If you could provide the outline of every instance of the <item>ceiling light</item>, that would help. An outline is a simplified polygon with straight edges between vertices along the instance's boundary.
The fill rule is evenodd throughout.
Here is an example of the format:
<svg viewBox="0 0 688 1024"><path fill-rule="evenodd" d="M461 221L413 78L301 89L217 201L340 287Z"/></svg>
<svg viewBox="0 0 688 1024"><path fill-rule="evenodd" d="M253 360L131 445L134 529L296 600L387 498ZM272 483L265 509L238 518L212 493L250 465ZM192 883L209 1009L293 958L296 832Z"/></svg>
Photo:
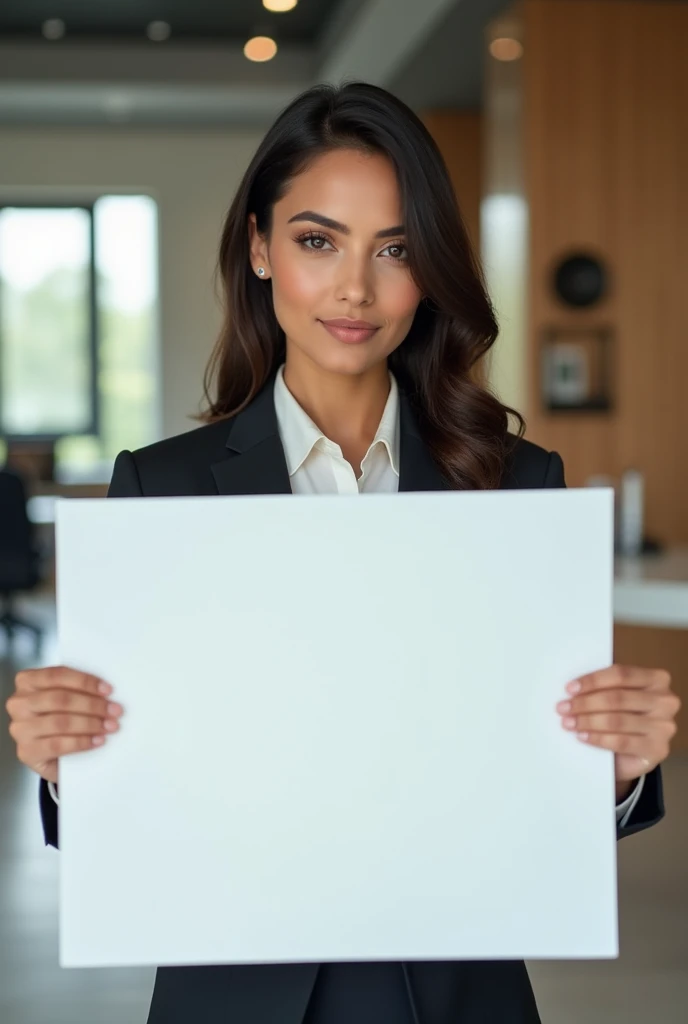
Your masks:
<svg viewBox="0 0 688 1024"><path fill-rule="evenodd" d="M56 40L62 38L65 33L65 23L60 19L48 19L42 23L42 33L45 38L49 40Z"/></svg>
<svg viewBox="0 0 688 1024"><path fill-rule="evenodd" d="M263 0L263 5L268 11L275 12L286 12L294 9L298 1L299 0Z"/></svg>
<svg viewBox="0 0 688 1024"><path fill-rule="evenodd" d="M171 31L170 25L166 22L162 21L153 21L147 26L146 33L148 37L151 41L160 42L167 40L170 37Z"/></svg>
<svg viewBox="0 0 688 1024"><path fill-rule="evenodd" d="M277 52L277 45L272 38L265 36L255 36L248 40L244 47L244 54L247 59L256 62L264 62L273 58Z"/></svg>
<svg viewBox="0 0 688 1024"><path fill-rule="evenodd" d="M489 48L491 55L498 60L507 62L519 59L523 54L523 46L518 40L508 37L501 37L495 39L490 43Z"/></svg>

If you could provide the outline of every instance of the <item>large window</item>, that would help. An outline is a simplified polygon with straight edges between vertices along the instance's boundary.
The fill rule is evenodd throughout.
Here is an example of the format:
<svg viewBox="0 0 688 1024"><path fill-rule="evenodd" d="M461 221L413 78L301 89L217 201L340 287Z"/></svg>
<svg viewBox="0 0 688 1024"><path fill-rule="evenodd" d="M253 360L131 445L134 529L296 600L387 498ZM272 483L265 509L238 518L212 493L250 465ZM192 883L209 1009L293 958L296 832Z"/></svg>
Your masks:
<svg viewBox="0 0 688 1024"><path fill-rule="evenodd" d="M106 195L91 204L50 206L0 206L0 434L7 439L55 439L56 471L59 479L107 479L117 451L150 443L159 435L157 312L157 219L155 202L148 196Z"/></svg>

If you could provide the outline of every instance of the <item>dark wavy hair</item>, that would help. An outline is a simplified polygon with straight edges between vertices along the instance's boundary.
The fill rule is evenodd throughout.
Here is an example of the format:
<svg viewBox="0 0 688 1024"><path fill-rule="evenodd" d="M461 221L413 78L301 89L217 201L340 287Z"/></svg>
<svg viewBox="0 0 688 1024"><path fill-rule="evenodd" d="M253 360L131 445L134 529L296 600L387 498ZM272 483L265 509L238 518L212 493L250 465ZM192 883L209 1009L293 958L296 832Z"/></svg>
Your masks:
<svg viewBox="0 0 688 1024"><path fill-rule="evenodd" d="M265 136L244 175L223 225L215 282L220 284L224 320L204 377L205 410L196 418L207 424L234 416L253 400L285 358L285 338L275 316L270 285L255 276L250 261L248 218L254 212L259 232L269 238L273 205L285 195L291 181L319 155L340 147L384 154L395 166L400 189L409 263L413 278L424 295L407 336L390 357L389 366L412 405L422 437L446 482L453 488L488 489L499 486L512 437L509 433L508 414L515 416L520 437L526 427L520 414L503 405L489 390L480 376L480 361L496 340L498 327L479 263L471 246L443 158L429 132L411 109L384 89L354 81L340 86L319 85L302 93L279 116Z"/></svg>

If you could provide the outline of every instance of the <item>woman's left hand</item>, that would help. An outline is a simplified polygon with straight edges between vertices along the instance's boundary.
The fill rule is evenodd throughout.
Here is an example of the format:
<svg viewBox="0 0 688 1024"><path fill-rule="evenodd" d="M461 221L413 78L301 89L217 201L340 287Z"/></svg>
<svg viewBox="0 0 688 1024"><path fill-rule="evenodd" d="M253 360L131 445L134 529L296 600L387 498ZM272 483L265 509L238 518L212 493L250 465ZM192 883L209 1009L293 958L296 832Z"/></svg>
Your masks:
<svg viewBox="0 0 688 1024"><path fill-rule="evenodd" d="M671 675L665 670L613 665L607 668L580 677L565 686L570 697L556 705L564 728L577 732L577 738L586 743L611 750L615 753L615 771L618 798L624 789L630 790L629 783L653 769L668 756L670 742L677 730L675 719L682 702L671 689Z"/></svg>

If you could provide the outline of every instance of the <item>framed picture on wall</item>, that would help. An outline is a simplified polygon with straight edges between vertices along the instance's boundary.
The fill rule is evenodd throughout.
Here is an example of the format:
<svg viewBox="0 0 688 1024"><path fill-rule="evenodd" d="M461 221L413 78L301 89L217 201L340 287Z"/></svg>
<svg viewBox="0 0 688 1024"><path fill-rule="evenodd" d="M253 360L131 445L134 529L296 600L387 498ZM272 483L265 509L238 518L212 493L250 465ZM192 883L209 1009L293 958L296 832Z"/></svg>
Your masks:
<svg viewBox="0 0 688 1024"><path fill-rule="evenodd" d="M612 333L610 328L551 328L543 330L541 349L541 395L544 408L549 411L609 411L612 407Z"/></svg>

